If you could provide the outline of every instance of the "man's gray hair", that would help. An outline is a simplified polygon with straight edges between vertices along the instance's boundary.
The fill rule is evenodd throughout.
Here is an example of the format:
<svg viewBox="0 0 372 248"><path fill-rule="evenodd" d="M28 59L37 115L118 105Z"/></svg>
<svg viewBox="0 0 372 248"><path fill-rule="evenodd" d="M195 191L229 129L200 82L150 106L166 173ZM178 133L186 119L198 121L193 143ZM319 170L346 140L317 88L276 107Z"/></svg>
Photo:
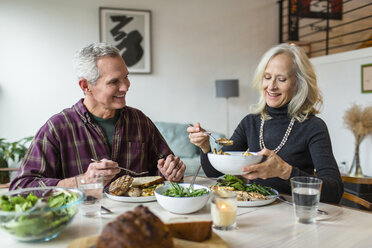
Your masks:
<svg viewBox="0 0 372 248"><path fill-rule="evenodd" d="M100 75L100 73L97 67L96 62L98 58L106 56L117 57L115 56L120 56L119 50L114 46L110 44L106 43L93 43L79 50L75 55L73 61L74 70L78 80L85 78L90 84L95 85Z"/></svg>

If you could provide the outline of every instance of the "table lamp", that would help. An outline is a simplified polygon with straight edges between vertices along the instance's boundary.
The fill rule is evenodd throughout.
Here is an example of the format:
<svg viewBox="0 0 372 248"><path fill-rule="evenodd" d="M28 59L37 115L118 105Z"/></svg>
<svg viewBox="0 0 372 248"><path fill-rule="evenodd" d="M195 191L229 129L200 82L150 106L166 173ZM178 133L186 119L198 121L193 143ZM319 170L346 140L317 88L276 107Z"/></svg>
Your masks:
<svg viewBox="0 0 372 248"><path fill-rule="evenodd" d="M227 130L226 134L228 139L229 137L229 113L228 98L231 97L238 97L239 95L239 80L237 79L227 79L223 80L216 80L216 97L218 98L222 97L226 99L226 117L227 125L226 123Z"/></svg>

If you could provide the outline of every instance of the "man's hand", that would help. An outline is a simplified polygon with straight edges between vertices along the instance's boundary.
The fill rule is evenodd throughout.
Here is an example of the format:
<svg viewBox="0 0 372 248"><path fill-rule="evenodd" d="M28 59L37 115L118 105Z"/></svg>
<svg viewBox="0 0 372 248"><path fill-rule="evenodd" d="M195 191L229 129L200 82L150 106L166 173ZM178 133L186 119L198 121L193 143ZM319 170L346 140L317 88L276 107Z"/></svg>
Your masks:
<svg viewBox="0 0 372 248"><path fill-rule="evenodd" d="M121 171L119 170L117 162L111 161L113 160L102 159L101 161L95 162L90 163L88 168L86 172L84 174L80 175L79 176L79 177L83 177L87 179L92 178L96 175L100 174L104 175L104 186L105 186ZM56 186L61 187L77 187L75 177L70 177L72 178L67 178L60 180Z"/></svg>
<svg viewBox="0 0 372 248"><path fill-rule="evenodd" d="M258 178L265 179L274 177L278 177L285 180L288 180L290 176L293 167L284 161L273 151L265 148L256 154L265 156L268 158L264 162L257 164L247 166L243 167L242 172L244 172L243 177L247 179L252 180Z"/></svg>
<svg viewBox="0 0 372 248"><path fill-rule="evenodd" d="M111 160L103 159L101 161L95 162L90 163L88 168L87 171L82 176L88 179L93 177L98 174L102 174L104 177L104 186L108 184L120 171L118 167L118 163Z"/></svg>
<svg viewBox="0 0 372 248"><path fill-rule="evenodd" d="M168 155L166 159L159 159L158 162L157 166L160 171L165 178L170 181L178 182L182 180L186 167L179 157L172 155Z"/></svg>

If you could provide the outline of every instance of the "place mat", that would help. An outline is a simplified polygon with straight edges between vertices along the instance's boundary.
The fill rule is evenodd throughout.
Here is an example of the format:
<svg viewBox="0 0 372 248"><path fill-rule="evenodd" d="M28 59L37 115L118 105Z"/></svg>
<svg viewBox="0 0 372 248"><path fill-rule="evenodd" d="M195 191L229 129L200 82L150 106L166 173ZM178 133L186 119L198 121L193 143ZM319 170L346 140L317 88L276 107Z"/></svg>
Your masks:
<svg viewBox="0 0 372 248"><path fill-rule="evenodd" d="M226 248L228 247L224 240L220 238L217 234L213 232L212 237L208 240L201 242L196 242L173 238L174 242L174 247L177 248ZM89 237L85 237L77 239L71 242L68 246L68 248L94 248L98 238L98 236L91 236Z"/></svg>

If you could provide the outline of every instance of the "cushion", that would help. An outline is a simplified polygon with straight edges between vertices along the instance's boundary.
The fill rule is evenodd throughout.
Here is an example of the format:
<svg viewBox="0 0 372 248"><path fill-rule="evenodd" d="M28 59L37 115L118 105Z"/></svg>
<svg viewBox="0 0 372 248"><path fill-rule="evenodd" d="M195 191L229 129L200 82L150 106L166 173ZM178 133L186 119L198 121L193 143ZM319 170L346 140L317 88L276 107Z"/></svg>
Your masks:
<svg viewBox="0 0 372 248"><path fill-rule="evenodd" d="M176 123L166 122L154 122L154 123L176 156L183 157L190 157L199 156L199 149L189 141L188 134L186 130L189 125L187 124Z"/></svg>

